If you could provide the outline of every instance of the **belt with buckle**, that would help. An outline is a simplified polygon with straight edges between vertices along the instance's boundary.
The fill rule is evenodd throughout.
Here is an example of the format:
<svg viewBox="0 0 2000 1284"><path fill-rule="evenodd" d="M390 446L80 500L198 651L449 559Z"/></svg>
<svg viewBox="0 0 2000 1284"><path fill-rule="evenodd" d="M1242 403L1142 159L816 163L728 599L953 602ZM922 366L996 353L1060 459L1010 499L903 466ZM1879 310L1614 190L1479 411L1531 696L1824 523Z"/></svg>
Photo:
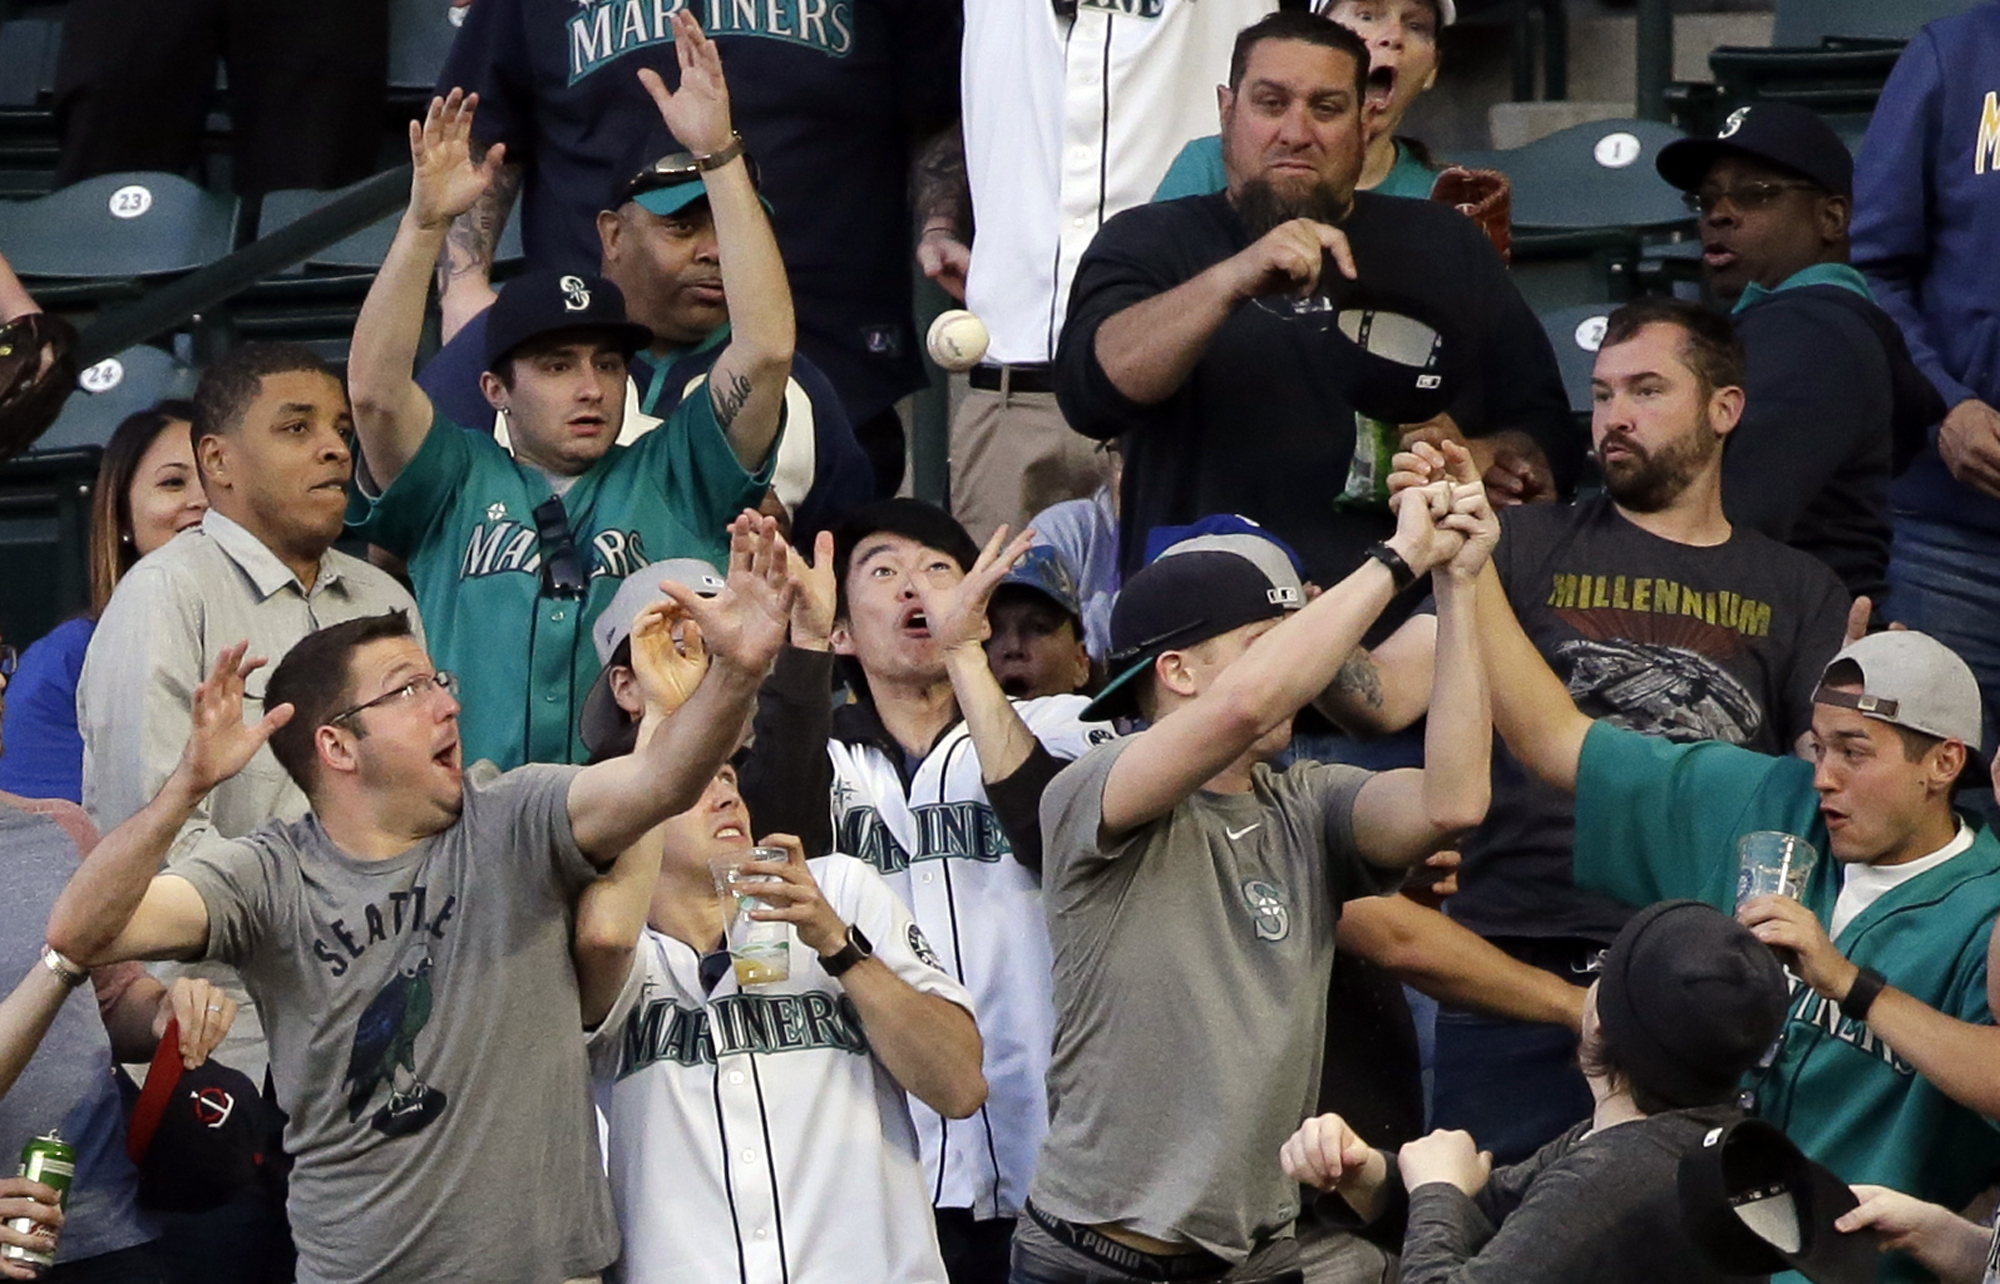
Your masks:
<svg viewBox="0 0 2000 1284"><path fill-rule="evenodd" d="M1053 368L1047 363L1011 365L977 365L969 371L970 386L976 389L1017 393L1050 393L1054 391Z"/></svg>

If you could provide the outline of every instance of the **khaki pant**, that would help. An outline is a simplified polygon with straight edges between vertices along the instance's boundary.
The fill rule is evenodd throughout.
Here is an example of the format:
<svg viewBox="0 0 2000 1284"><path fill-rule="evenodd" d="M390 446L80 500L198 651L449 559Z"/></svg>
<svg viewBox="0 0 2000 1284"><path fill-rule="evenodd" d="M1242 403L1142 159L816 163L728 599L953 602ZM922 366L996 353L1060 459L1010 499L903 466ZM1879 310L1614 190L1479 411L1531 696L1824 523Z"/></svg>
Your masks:
<svg viewBox="0 0 2000 1284"><path fill-rule="evenodd" d="M1090 495L1105 477L1106 461L1095 442L1069 429L1051 393L1001 392L969 388L958 406L951 428L950 477L952 512L980 545L1003 523L1016 532L1032 517L1051 504Z"/></svg>

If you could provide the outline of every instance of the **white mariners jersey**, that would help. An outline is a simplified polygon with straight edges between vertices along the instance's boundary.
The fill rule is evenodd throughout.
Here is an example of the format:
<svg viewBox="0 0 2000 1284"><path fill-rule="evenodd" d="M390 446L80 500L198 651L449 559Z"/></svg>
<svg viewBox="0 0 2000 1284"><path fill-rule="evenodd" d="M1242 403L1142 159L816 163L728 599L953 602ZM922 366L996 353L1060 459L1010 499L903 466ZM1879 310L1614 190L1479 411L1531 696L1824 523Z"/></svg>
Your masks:
<svg viewBox="0 0 2000 1284"><path fill-rule="evenodd" d="M1052 962L1038 875L1018 862L987 798L973 741L963 722L943 735L916 770L906 794L896 765L874 746L831 740L835 844L879 869L910 908L945 970L967 987L978 1007L989 1096L982 1110L966 1120L947 1121L914 1098L911 1102L933 1202L941 1208L969 1208L978 1219L1019 1215L1049 1118L1045 1084L1054 1032ZM1080 720L1086 699L1066 694L1013 703L1030 732L1056 757L1072 760L1115 734L1107 724Z"/></svg>
<svg viewBox="0 0 2000 1284"><path fill-rule="evenodd" d="M606 1116L608 1169L623 1240L621 1277L630 1284L741 1281L745 1284L945 1284L924 1175L904 1093L869 1049L858 1015L839 982L826 975L813 951L792 939L789 980L742 989L731 970L708 992L700 984L700 955L687 943L647 929L626 985L589 1044L601 1108ZM966 990L926 960L929 950L908 911L872 869L838 853L808 862L830 906L869 937L878 958L914 987L972 1010Z"/></svg>
<svg viewBox="0 0 2000 1284"><path fill-rule="evenodd" d="M1220 129L1215 87L1224 82L1236 33L1276 9L1278 0L1077 0L1074 18L1058 17L1050 0L966 0L961 84L965 151L977 238L968 279L967 306L984 320L992 337L986 359L1008 365L1050 361L1078 261L1102 222L1148 199L1185 143Z"/></svg>

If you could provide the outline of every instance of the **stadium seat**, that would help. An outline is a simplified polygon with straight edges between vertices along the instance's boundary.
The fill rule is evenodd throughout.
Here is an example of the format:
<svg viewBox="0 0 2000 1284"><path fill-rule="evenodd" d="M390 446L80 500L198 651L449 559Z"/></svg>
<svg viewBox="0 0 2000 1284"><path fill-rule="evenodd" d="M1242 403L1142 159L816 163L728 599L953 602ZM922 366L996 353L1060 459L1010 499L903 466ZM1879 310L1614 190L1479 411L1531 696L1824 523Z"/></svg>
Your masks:
<svg viewBox="0 0 2000 1284"><path fill-rule="evenodd" d="M1590 380L1598 346L1603 336L1605 320L1619 305L1613 302L1600 302L1569 307L1539 314L1539 318L1555 350L1565 389L1572 410L1588 417L1591 407Z"/></svg>
<svg viewBox="0 0 2000 1284"><path fill-rule="evenodd" d="M207 192L175 174L138 172L98 176L36 199L0 203L0 240L15 270L45 304L103 297L130 290L133 281L191 271L228 254L234 245L240 205L235 197Z"/></svg>
<svg viewBox="0 0 2000 1284"><path fill-rule="evenodd" d="M63 8L35 7L0 21L0 196L15 197L39 196L54 190L58 145L52 102L56 57L61 38Z"/></svg>
<svg viewBox="0 0 2000 1284"><path fill-rule="evenodd" d="M447 0L391 0L390 14L389 85L392 97L412 96L427 99L432 93L458 27L452 20L453 12Z"/></svg>
<svg viewBox="0 0 2000 1284"><path fill-rule="evenodd" d="M33 453L0 465L0 563L9 569L0 579L0 630L8 643L24 647L63 620L89 607L88 553L91 505L101 450L93 449Z"/></svg>
<svg viewBox="0 0 2000 1284"><path fill-rule="evenodd" d="M1773 47L1817 46L1829 38L1853 38L1907 41L1927 22L1970 9L1977 0L1778 0L1774 13Z"/></svg>
<svg viewBox="0 0 2000 1284"><path fill-rule="evenodd" d="M191 395L198 372L157 347L139 345L99 362L79 373L78 390L71 395L57 420L36 443L37 454L103 446L122 419L163 399Z"/></svg>
<svg viewBox="0 0 2000 1284"><path fill-rule="evenodd" d="M401 217L401 210L313 255L297 271L348 274L360 272L372 277L386 256ZM257 233L264 237L345 195L351 188L330 191L289 190L270 193L264 199ZM523 258L517 219L510 219L496 251L496 268L516 264Z"/></svg>

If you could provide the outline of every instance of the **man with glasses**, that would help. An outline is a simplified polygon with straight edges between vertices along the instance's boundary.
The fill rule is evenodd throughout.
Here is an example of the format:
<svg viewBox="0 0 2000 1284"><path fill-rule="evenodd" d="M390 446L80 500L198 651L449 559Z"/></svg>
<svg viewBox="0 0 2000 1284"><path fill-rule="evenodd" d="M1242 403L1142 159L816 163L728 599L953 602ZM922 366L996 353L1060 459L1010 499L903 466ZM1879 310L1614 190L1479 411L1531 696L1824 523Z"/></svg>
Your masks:
<svg viewBox="0 0 2000 1284"><path fill-rule="evenodd" d="M453 687L397 613L351 621L305 637L271 676L264 719L245 723L242 680L262 662L228 648L196 693L195 729L176 774L135 820L103 839L71 880L49 918L48 941L63 956L90 965L134 957L216 958L240 969L264 1008L293 1167L289 1208L304 1281L461 1279L539 1281L593 1279L617 1257L617 1238L593 1120L570 928L578 898L617 857L656 824L692 805L730 752L784 634L792 594L773 522L745 512L733 526L729 581L715 599L663 583L705 644L711 663L678 715L633 754L591 767L464 768ZM157 873L166 845L197 799L254 755L266 739L313 809Z"/></svg>
<svg viewBox="0 0 2000 1284"><path fill-rule="evenodd" d="M577 717L600 666L588 630L626 575L654 561L688 556L720 564L730 515L763 502L782 415L795 328L784 269L734 129L718 53L685 11L675 16L682 81L672 94L650 70L641 73L668 128L691 147L713 216L724 287L738 305L735 325L701 392L683 399L660 429L620 447L629 358L655 340L652 331L628 321L620 290L600 277L533 271L510 283L487 320L484 393L506 422L514 453L441 417L412 377L431 269L451 222L493 183L501 155L473 163L468 146L477 99L453 91L412 128L413 182L410 205L357 323L349 373L365 467L352 515L363 536L407 561L439 655L466 685L466 753L502 766L586 760Z"/></svg>
<svg viewBox="0 0 2000 1284"><path fill-rule="evenodd" d="M193 691L227 648L247 638L258 654L280 660L307 633L354 618L403 609L421 638L412 597L384 571L337 550L353 465L349 403L338 375L312 352L292 345L249 344L232 351L205 371L195 393L194 451L210 506L201 523L136 564L119 582L91 639L77 690L78 721L84 745L83 803L100 832L107 833L140 811L172 775L191 729ZM194 802L163 855L170 870L271 820L294 821L307 811L307 799L270 753L259 751L243 770ZM265 1254L287 1255L280 1180L274 1178L213 1213L195 1215L176 1251L204 1262L209 1278L224 1282L262 1278ZM163 979L186 974L214 982L242 1007L218 1058L264 1086L267 1052L258 1012L232 966L208 961L158 968ZM263 675L255 675L246 696L254 711L263 703Z"/></svg>
<svg viewBox="0 0 2000 1284"><path fill-rule="evenodd" d="M706 376L729 342L729 316L719 263L719 245L701 173L693 155L656 123L634 139L597 216L600 274L624 294L627 318L651 330L652 343L629 358L625 414L618 441L627 446L658 426ZM786 396L786 428L774 456L770 490L793 523L787 535L797 547L809 547L814 534L831 527L873 495L873 476L838 394L823 372L802 351L795 354ZM470 318L419 373L419 382L442 416L471 429L493 424L502 446L511 445L511 434L482 391L489 309ZM750 168L762 191L758 167Z"/></svg>
<svg viewBox="0 0 2000 1284"><path fill-rule="evenodd" d="M1845 144L1813 111L1788 103L1759 103L1733 112L1714 139L1682 139L1660 150L1656 164L1661 175L1682 191L1699 220L1704 277L1715 300L1727 308L1746 352L1745 410L1724 462L1724 501L1729 518L1812 554L1832 568L1852 594L1881 601L1888 587L1890 479L1922 448L1925 429L1943 416L1944 406L1912 361L1893 320L1872 301L1868 282L1847 260L1853 164Z"/></svg>

